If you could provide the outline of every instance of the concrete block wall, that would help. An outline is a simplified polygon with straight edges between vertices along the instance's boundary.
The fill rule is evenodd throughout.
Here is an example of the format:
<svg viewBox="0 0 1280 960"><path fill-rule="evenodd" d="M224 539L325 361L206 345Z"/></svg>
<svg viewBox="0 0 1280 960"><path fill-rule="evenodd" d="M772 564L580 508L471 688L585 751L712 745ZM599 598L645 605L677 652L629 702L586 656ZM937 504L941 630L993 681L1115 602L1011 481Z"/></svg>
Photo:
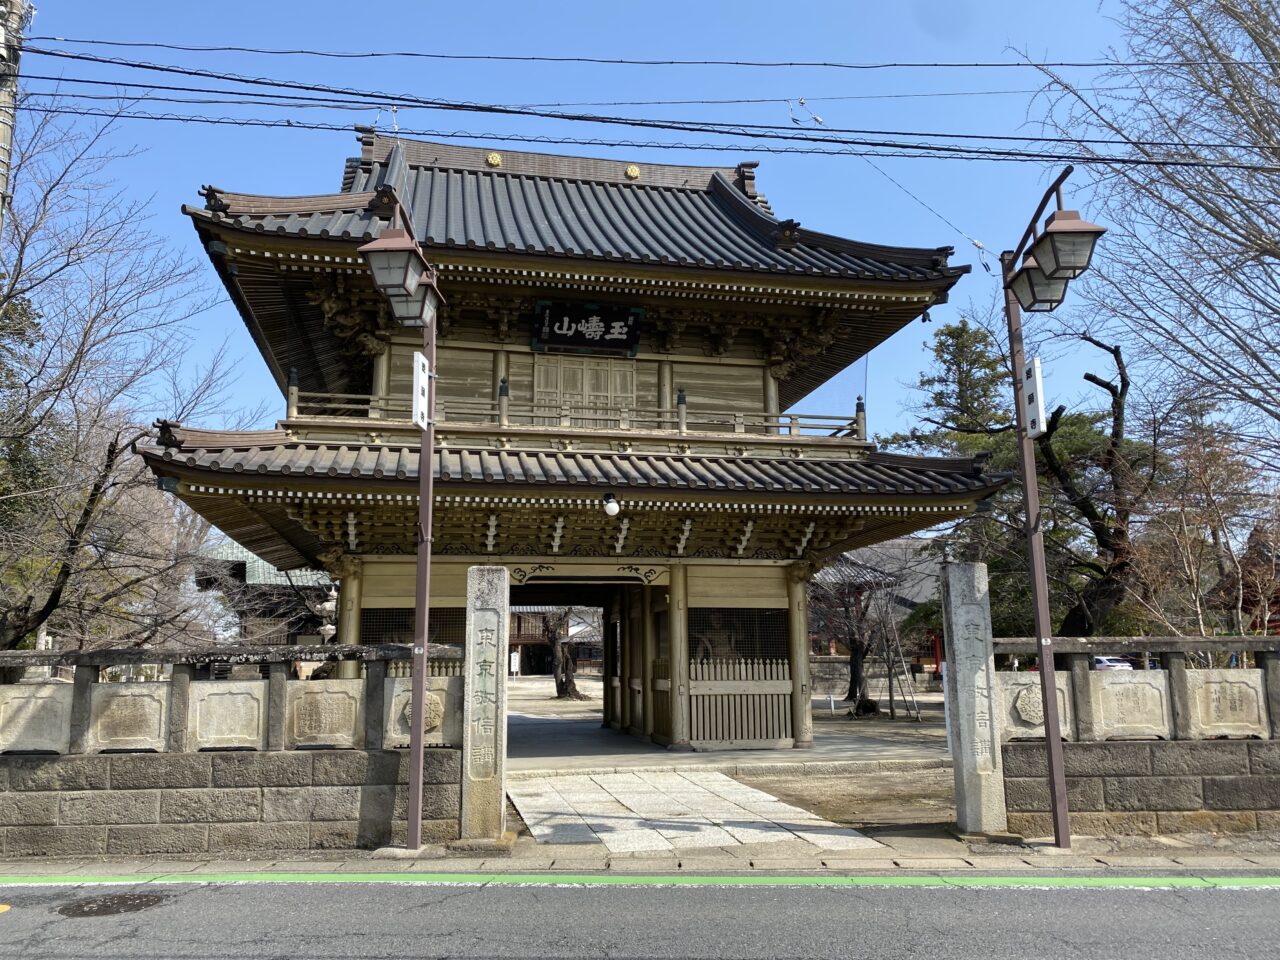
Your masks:
<svg viewBox="0 0 1280 960"><path fill-rule="evenodd" d="M186 754L106 754L75 756L0 755L0 856L132 855L370 848L404 842L408 760L405 751L305 750L285 752L210 752ZM425 751L423 842L436 843L459 838L461 751L442 747Z"/></svg>
<svg viewBox="0 0 1280 960"><path fill-rule="evenodd" d="M1208 831L1233 832L1280 829L1280 740L1205 740L1199 741L1124 741L1063 743L1072 834L1158 834ZM1009 830L1027 837L1052 836L1044 741L1006 743L1001 747Z"/></svg>

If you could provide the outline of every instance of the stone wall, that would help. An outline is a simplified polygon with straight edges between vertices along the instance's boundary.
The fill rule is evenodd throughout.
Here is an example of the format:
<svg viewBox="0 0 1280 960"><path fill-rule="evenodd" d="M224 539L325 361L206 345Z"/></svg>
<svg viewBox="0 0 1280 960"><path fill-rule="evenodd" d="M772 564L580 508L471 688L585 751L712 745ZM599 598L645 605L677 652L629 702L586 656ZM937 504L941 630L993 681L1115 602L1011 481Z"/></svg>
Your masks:
<svg viewBox="0 0 1280 960"><path fill-rule="evenodd" d="M105 754L77 756L0 756L0 856L198 853L369 848L404 843L408 756L403 750L299 750L284 752L236 752ZM441 747L424 751L423 843L439 843L459 838L461 751Z"/></svg>
<svg viewBox="0 0 1280 960"><path fill-rule="evenodd" d="M1128 741L1064 743L1064 757L1072 833L1097 835L1280 830L1280 740L1216 740L1212 741ZM1049 836L1053 833L1049 807L1044 741L1005 743L1002 749L1005 792L1009 830L1027 837Z"/></svg>

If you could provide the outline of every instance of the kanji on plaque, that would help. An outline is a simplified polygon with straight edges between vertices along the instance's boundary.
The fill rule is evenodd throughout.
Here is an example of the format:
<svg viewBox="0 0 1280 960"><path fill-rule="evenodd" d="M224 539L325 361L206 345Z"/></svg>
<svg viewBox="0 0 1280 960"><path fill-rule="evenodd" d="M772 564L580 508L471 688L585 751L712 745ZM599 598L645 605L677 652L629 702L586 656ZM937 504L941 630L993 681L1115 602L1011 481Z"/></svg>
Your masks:
<svg viewBox="0 0 1280 960"><path fill-rule="evenodd" d="M538 301L535 310L532 346L534 350L608 354L634 356L638 348L640 327L644 316L644 309L625 305L553 301Z"/></svg>

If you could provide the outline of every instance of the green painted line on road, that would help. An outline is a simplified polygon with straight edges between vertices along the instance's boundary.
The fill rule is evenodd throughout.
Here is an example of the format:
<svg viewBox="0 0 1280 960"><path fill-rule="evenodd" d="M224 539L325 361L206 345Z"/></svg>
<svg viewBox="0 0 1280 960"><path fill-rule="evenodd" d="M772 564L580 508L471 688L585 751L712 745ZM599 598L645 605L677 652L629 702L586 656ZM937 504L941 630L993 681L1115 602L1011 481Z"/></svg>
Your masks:
<svg viewBox="0 0 1280 960"><path fill-rule="evenodd" d="M100 875L0 876L0 887L177 884L389 884L412 885L596 887L610 886L749 887L981 887L1153 889L1188 888L1280 888L1280 876L1224 876L1172 875L1155 876L1051 875L986 876L982 875L919 875L793 876L751 875L729 876L592 874L372 873L292 873L250 872L246 873Z"/></svg>

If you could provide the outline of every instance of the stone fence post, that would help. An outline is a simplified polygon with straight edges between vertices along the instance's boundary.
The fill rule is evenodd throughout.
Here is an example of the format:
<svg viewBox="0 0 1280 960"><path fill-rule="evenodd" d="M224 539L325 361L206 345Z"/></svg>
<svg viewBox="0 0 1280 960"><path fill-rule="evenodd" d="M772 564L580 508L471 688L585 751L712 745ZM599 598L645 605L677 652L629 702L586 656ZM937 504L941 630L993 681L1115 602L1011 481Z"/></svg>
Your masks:
<svg viewBox="0 0 1280 960"><path fill-rule="evenodd" d="M943 566L942 594L945 649L947 666L946 683L958 827L966 833L998 833L1008 829L998 723L999 716L986 565L979 563L949 563Z"/></svg>

